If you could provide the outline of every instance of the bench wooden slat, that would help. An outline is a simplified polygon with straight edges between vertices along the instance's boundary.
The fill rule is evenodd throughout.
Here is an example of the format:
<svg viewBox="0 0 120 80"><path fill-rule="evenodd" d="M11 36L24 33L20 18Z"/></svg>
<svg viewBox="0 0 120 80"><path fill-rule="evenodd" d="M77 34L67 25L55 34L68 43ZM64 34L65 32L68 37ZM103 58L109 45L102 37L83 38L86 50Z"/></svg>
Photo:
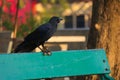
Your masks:
<svg viewBox="0 0 120 80"><path fill-rule="evenodd" d="M109 74L110 72L110 67L109 67L105 52L103 49L98 49L100 50L93 49L95 50L78 50L66 51L62 51L52 52L52 55L50 56L44 56L40 53L34 53L36 52L31 53L13 54L1 54L0 57L0 79L3 80L9 80L26 79L30 79L47 78L59 77L70 76L82 75L99 74Z"/></svg>

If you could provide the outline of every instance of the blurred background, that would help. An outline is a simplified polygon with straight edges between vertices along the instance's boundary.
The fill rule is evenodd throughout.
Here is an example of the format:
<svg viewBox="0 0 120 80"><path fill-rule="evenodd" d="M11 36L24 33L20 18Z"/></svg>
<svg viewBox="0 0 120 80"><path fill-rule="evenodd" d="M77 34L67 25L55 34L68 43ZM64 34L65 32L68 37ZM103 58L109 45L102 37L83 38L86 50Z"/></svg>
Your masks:
<svg viewBox="0 0 120 80"><path fill-rule="evenodd" d="M38 27L39 25L44 23L48 21L50 17L54 16L58 16L63 18L64 19L58 26L58 30L54 35L46 44L50 50L54 51L65 50L69 50L86 49L87 39L89 29L91 21L92 9L92 1L90 0L0 0L0 46L0 53L10 53L24 38L27 35ZM38 49L34 50L37 52L40 50Z"/></svg>
<svg viewBox="0 0 120 80"><path fill-rule="evenodd" d="M120 49L120 45L119 47L120 41L120 23L119 25L120 19L120 8L119 10L120 4L120 0L0 0L0 53L11 53L11 52L17 45L23 41L25 36L32 32L34 30L40 25L48 21L50 17L54 16L58 16L64 19L58 26L58 30L57 31L52 38L51 38L46 42L46 46L48 46L49 50L53 51L70 50L74 50L89 49L104 48L106 52L111 69L111 75L116 78L114 79L116 80L120 80L120 58L119 60L120 54L119 55ZM89 36L89 40L88 38L89 28L91 28ZM39 52L40 50L36 48L34 51ZM69 80L68 78L63 79L65 80ZM91 15L92 17L92 24L91 21ZM71 78L70 80L75 80ZM93 12L92 9L92 5L93 7ZM80 80L81 79L76 79L76 80ZM99 79L95 79L93 80L97 80Z"/></svg>

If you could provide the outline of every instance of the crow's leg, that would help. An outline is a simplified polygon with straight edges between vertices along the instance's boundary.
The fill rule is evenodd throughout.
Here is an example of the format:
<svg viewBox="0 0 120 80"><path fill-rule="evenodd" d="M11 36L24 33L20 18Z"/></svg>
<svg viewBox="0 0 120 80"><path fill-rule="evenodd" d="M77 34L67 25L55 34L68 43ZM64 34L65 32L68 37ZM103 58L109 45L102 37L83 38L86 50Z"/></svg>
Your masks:
<svg viewBox="0 0 120 80"><path fill-rule="evenodd" d="M44 44L42 44L42 47L45 52L47 55L51 55L51 51L48 50L47 47L44 46Z"/></svg>
<svg viewBox="0 0 120 80"><path fill-rule="evenodd" d="M44 45L43 43L42 45L42 49L39 45L38 47L43 53L45 55L51 55L51 53Z"/></svg>
<svg viewBox="0 0 120 80"><path fill-rule="evenodd" d="M43 53L44 51L39 45L38 47Z"/></svg>

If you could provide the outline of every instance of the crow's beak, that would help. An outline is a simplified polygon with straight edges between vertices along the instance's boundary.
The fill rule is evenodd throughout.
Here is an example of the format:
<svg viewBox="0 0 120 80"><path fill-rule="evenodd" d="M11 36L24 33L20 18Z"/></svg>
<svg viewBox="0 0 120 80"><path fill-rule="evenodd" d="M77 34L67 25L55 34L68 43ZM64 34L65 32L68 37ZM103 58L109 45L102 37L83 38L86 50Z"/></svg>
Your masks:
<svg viewBox="0 0 120 80"><path fill-rule="evenodd" d="M58 18L57 24L58 23L62 21L60 20L64 20L62 18Z"/></svg>

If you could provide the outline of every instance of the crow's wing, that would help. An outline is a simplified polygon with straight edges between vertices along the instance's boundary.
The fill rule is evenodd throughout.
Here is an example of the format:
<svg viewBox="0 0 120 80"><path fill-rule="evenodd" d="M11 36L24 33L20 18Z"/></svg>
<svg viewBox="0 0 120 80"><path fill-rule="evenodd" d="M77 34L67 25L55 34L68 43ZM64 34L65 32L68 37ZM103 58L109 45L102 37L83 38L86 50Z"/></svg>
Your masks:
<svg viewBox="0 0 120 80"><path fill-rule="evenodd" d="M44 36L49 30L49 28L50 24L46 23L48 24L44 24L40 26L34 31L25 37L24 39L28 41L31 41L44 37Z"/></svg>
<svg viewBox="0 0 120 80"><path fill-rule="evenodd" d="M17 46L15 50L14 51L15 53L20 52L29 52L36 48L38 46L42 44L44 44L45 41L49 38L49 34L51 26L51 24L47 23L45 24L44 24L40 26L34 31L25 37L23 42Z"/></svg>
<svg viewBox="0 0 120 80"><path fill-rule="evenodd" d="M51 27L51 24L47 23L45 24L44 24L40 26L34 31L24 38L25 41L31 42L36 44L37 42L37 44L42 42L45 42L46 40L47 35L49 35L49 33L48 33ZM39 44L39 45L40 45L41 44Z"/></svg>

